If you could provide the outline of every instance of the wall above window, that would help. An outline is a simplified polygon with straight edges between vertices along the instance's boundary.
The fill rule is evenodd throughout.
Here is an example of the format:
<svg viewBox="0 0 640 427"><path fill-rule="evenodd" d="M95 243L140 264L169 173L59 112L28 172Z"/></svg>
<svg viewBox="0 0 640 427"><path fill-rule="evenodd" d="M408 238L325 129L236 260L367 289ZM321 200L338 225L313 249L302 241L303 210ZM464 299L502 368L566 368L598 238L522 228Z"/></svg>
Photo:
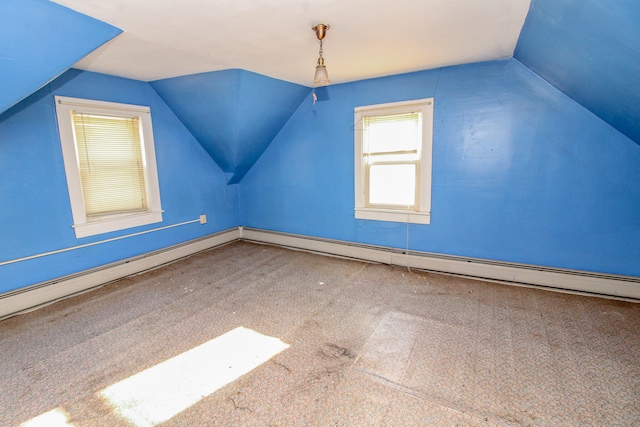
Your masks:
<svg viewBox="0 0 640 427"><path fill-rule="evenodd" d="M47 0L1 0L0 5L0 67L2 74L0 81L0 114L54 79L99 46L120 34L122 30L59 5Z"/></svg>

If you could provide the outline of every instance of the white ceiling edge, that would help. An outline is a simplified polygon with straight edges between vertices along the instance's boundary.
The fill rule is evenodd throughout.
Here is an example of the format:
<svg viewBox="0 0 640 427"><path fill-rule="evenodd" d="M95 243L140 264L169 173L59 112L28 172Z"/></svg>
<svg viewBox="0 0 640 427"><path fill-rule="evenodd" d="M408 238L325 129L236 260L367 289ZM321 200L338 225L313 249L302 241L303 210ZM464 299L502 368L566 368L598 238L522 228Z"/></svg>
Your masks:
<svg viewBox="0 0 640 427"><path fill-rule="evenodd" d="M530 5L530 0L307 0L216 0L183 0L179 2L171 0L52 0L57 3L122 29L123 33L75 64L75 68L146 81L227 69L242 69L311 87L319 45L311 26L321 22L331 25L324 42L324 57L331 81L335 84L395 74L512 57Z"/></svg>

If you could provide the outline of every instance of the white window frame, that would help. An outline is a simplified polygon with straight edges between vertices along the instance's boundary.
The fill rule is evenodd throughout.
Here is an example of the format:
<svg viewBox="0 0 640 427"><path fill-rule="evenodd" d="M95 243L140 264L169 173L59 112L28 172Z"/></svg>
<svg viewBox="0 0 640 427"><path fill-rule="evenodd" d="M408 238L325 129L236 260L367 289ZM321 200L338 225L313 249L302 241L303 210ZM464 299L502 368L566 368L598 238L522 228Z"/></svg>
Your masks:
<svg viewBox="0 0 640 427"><path fill-rule="evenodd" d="M150 109L148 106L143 106L91 100L59 96L55 96L56 113L73 218L73 227L77 238L79 238L155 223L162 222L162 212ZM139 118L142 130L142 149L143 153L147 203L147 211L105 215L98 217L87 218L83 199L76 145L72 120L72 111L90 114L96 114L108 116Z"/></svg>
<svg viewBox="0 0 640 427"><path fill-rule="evenodd" d="M355 183L355 218L360 219L425 224L430 224L431 206L432 149L433 120L434 98L422 99L357 107L354 110L354 139ZM366 196L369 185L366 178L366 167L363 154L364 134L364 116L382 116L404 114L412 112L422 112L422 144L419 165L417 169L418 178L416 184L417 201L415 209L399 208L384 208L368 206Z"/></svg>

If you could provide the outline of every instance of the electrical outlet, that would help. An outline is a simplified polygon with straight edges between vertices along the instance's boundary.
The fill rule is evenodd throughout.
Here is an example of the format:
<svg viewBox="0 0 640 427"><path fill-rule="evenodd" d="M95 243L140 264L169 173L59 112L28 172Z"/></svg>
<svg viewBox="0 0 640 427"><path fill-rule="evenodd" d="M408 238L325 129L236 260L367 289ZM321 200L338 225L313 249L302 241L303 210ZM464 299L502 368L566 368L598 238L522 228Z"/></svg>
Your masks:
<svg viewBox="0 0 640 427"><path fill-rule="evenodd" d="M201 224L205 224L207 223L207 219L206 214L202 214L201 216L200 214L200 222Z"/></svg>

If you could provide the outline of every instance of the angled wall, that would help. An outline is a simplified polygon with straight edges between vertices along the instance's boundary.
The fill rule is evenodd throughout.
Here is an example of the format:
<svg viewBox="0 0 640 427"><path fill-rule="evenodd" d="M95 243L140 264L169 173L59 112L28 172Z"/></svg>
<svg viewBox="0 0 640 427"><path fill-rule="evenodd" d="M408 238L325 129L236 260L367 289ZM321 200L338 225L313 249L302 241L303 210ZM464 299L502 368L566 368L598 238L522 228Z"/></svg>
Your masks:
<svg viewBox="0 0 640 427"><path fill-rule="evenodd" d="M237 225L237 190L226 186L224 174L148 83L72 69L0 116L0 199L3 205L0 209L0 263L7 261L198 219L200 214L206 214L208 222L203 225L195 223L49 256L0 266L0 293L92 268L211 234ZM151 110L162 205L164 211L162 223L77 239L73 230L71 211L54 104L53 95L57 95L150 106Z"/></svg>
<svg viewBox="0 0 640 427"><path fill-rule="evenodd" d="M306 87L243 70L233 69L185 76L151 82L151 86L155 89L227 175L229 185L238 183L264 151L311 89Z"/></svg>
<svg viewBox="0 0 640 427"><path fill-rule="evenodd" d="M0 68L2 72L0 82L0 114L67 70L75 63L106 42L121 33L119 29L46 0L1 0L0 5Z"/></svg>
<svg viewBox="0 0 640 427"><path fill-rule="evenodd" d="M444 254L625 275L640 276L640 220L640 147L532 72L515 59L440 69L332 86L323 89L315 106L308 96L240 184L240 223L249 227ZM432 217L430 226L354 219L353 107L430 97L435 96Z"/></svg>
<svg viewBox="0 0 640 427"><path fill-rule="evenodd" d="M582 105L640 145L640 2L632 0L622 1L596 0L533 0L514 54L515 58Z"/></svg>

